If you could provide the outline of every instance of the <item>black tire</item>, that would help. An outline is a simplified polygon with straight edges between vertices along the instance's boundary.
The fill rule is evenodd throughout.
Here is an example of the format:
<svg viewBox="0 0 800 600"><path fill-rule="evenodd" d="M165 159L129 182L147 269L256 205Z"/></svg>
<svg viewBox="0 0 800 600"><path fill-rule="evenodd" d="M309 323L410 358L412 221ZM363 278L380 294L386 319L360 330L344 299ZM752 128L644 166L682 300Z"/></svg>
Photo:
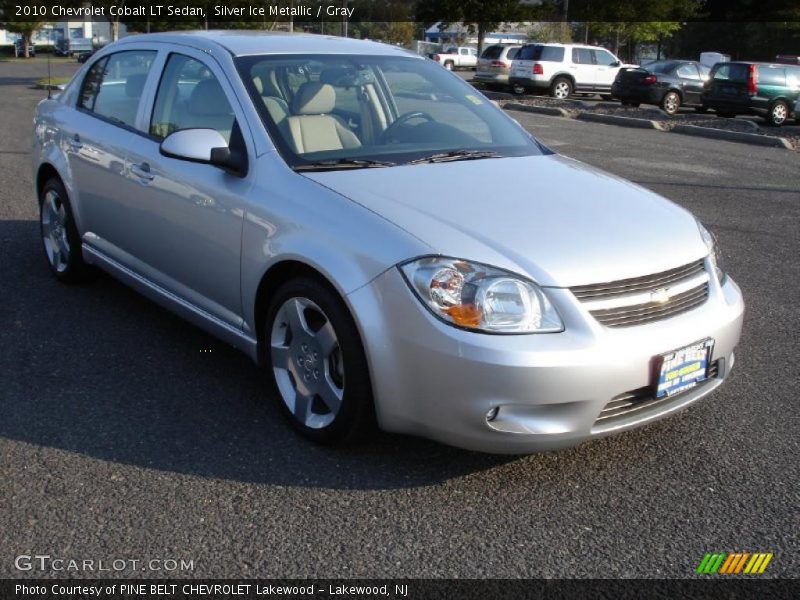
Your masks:
<svg viewBox="0 0 800 600"><path fill-rule="evenodd" d="M670 115L678 114L681 104L681 98L679 93L673 90L666 93L662 99L660 106L663 111Z"/></svg>
<svg viewBox="0 0 800 600"><path fill-rule="evenodd" d="M511 84L511 92L515 95L524 95L526 92L526 88L520 84L518 83L513 83L515 84Z"/></svg>
<svg viewBox="0 0 800 600"><path fill-rule="evenodd" d="M453 61L449 60L448 60L443 63L443 65L446 70L453 71L455 70L455 65Z"/></svg>
<svg viewBox="0 0 800 600"><path fill-rule="evenodd" d="M60 179L53 177L42 186L39 196L40 224L40 237L49 268L55 277L64 283L76 283L85 281L95 274L95 270L83 260L81 249L81 238L76 225L68 195L64 186ZM59 216L58 220L53 218L53 206L57 207L55 211ZM56 238L67 245L63 246L53 241Z"/></svg>
<svg viewBox="0 0 800 600"><path fill-rule="evenodd" d="M764 118L767 124L774 127L779 127L785 124L789 119L791 112L787 103L781 100L774 102Z"/></svg>
<svg viewBox="0 0 800 600"><path fill-rule="evenodd" d="M574 91L573 85L570 79L566 77L560 76L554 79L550 87L550 95L555 98L562 99L567 99Z"/></svg>
<svg viewBox="0 0 800 600"><path fill-rule="evenodd" d="M315 278L302 276L282 284L275 292L265 316L264 343L267 350L267 378L281 410L295 430L307 438L317 443L329 445L352 442L368 437L376 429L373 400L368 364L356 326L346 306L335 291ZM316 306L302 311L309 328L313 329L312 321L320 317L315 308L322 310L322 319L327 319L334 331L342 370L340 375L342 395L338 411L333 413L323 404L318 404L323 413L327 409L333 420L323 426L310 427L293 413L283 396L273 364L272 347L275 340L273 330L276 320L282 320L278 313L286 303L298 298L310 300ZM333 367L324 356L318 364L315 353L314 365L322 369L323 380ZM301 372L303 355L294 356L294 351L290 350L288 357L293 362L291 368ZM314 407L323 399L312 392L313 398L308 413L316 415ZM297 382L293 375L283 378L283 385L287 380L297 389ZM296 353L309 351L297 348ZM280 321L277 326L277 332L281 329ZM311 383L324 384L319 380ZM295 335L289 331L288 337Z"/></svg>

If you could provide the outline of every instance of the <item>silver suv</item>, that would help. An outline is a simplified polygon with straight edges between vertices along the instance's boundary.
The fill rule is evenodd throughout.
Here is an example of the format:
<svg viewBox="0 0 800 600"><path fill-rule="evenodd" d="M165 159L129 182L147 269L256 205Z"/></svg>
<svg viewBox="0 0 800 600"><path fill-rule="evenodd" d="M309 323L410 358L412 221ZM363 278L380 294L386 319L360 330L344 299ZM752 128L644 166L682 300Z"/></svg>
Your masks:
<svg viewBox="0 0 800 600"><path fill-rule="evenodd" d="M544 44L536 43L523 46L515 58L510 71L509 82L514 92L520 94L530 91L547 91L555 98L564 99L574 92L596 92L604 95L608 94L619 70L623 65L620 59L607 50L600 47L572 44Z"/></svg>
<svg viewBox="0 0 800 600"><path fill-rule="evenodd" d="M32 151L43 246L52 274L63 282L81 281L98 267L246 353L259 366L287 420L303 435L323 443L355 439L375 422L385 430L421 435L475 450L516 453L560 447L648 423L696 401L724 383L733 365L744 307L739 288L722 269L714 239L688 211L647 190L552 152L467 83L426 59L390 45L324 36L206 32L131 36L97 51L61 94L37 105Z"/></svg>

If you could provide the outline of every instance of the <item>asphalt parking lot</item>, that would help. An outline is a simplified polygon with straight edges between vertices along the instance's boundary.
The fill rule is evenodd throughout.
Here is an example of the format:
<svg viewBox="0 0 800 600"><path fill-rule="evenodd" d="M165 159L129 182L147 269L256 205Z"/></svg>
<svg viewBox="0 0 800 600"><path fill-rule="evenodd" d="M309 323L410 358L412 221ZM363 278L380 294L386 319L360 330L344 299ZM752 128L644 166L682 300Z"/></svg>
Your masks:
<svg viewBox="0 0 800 600"><path fill-rule="evenodd" d="M511 114L555 150L639 183L692 210L718 235L728 270L742 287L748 305L743 336L732 378L718 392L688 410L645 428L559 452L525 457L495 457L461 451L414 438L384 435L347 450L315 447L292 433L267 394L261 373L247 358L105 276L85 286L63 286L50 276L41 250L29 162L31 114L43 91L31 89L45 64L0 61L0 290L0 577L52 576L60 573L15 570L15 556L31 553L78 559L193 560L191 572L122 572L125 576L269 577L690 577L706 551L762 551L776 554L765 576L799 576L800 499L798 373L800 170L796 152L519 113ZM58 63L54 76L75 68L72 64Z"/></svg>

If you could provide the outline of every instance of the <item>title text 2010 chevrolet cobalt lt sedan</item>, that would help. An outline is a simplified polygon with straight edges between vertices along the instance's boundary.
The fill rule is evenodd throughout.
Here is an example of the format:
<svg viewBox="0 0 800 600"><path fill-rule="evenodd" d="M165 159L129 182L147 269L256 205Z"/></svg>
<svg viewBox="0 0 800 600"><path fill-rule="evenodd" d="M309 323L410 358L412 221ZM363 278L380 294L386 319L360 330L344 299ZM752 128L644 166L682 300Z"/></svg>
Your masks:
<svg viewBox="0 0 800 600"><path fill-rule="evenodd" d="M375 422L385 430L414 434L481 451L519 453L555 448L644 424L691 404L721 384L732 369L744 306L738 286L722 271L713 238L690 213L647 190L551 152L473 88L432 62L389 45L308 35L203 32L133 36L96 52L59 97L41 102L36 111L33 155L43 243L52 272L62 281L80 280L95 265L240 349L262 365L290 422L304 434L323 443L352 439Z"/></svg>

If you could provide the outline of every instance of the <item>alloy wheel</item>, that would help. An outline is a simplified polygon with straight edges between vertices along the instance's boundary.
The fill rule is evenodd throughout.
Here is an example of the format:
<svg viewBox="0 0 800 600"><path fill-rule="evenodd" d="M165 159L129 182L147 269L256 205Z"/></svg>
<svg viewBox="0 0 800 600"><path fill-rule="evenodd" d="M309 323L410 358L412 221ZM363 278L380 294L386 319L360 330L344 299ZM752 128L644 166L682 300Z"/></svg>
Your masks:
<svg viewBox="0 0 800 600"><path fill-rule="evenodd" d="M787 119L788 115L788 109L786 105L780 102L773 107L771 114L771 120L773 124L777 125L781 125Z"/></svg>
<svg viewBox="0 0 800 600"><path fill-rule="evenodd" d="M669 114L676 114L680 106L680 100L678 95L674 92L670 92L664 97L663 104L663 109Z"/></svg>
<svg viewBox="0 0 800 600"><path fill-rule="evenodd" d="M345 376L342 353L336 333L330 320L316 303L307 298L294 297L285 301L277 312L271 328L270 343L272 366L279 393L287 408L300 423L311 429L321 429L331 424L339 412L344 395Z"/></svg>
<svg viewBox="0 0 800 600"><path fill-rule="evenodd" d="M41 210L41 232L47 256L51 265L58 273L62 273L67 269L71 250L67 233L67 215L64 202L59 196L57 192L51 189L45 195Z"/></svg>
<svg viewBox="0 0 800 600"><path fill-rule="evenodd" d="M558 99L566 99L569 95L570 91L570 87L568 83L564 81L559 81L554 87L554 96Z"/></svg>

